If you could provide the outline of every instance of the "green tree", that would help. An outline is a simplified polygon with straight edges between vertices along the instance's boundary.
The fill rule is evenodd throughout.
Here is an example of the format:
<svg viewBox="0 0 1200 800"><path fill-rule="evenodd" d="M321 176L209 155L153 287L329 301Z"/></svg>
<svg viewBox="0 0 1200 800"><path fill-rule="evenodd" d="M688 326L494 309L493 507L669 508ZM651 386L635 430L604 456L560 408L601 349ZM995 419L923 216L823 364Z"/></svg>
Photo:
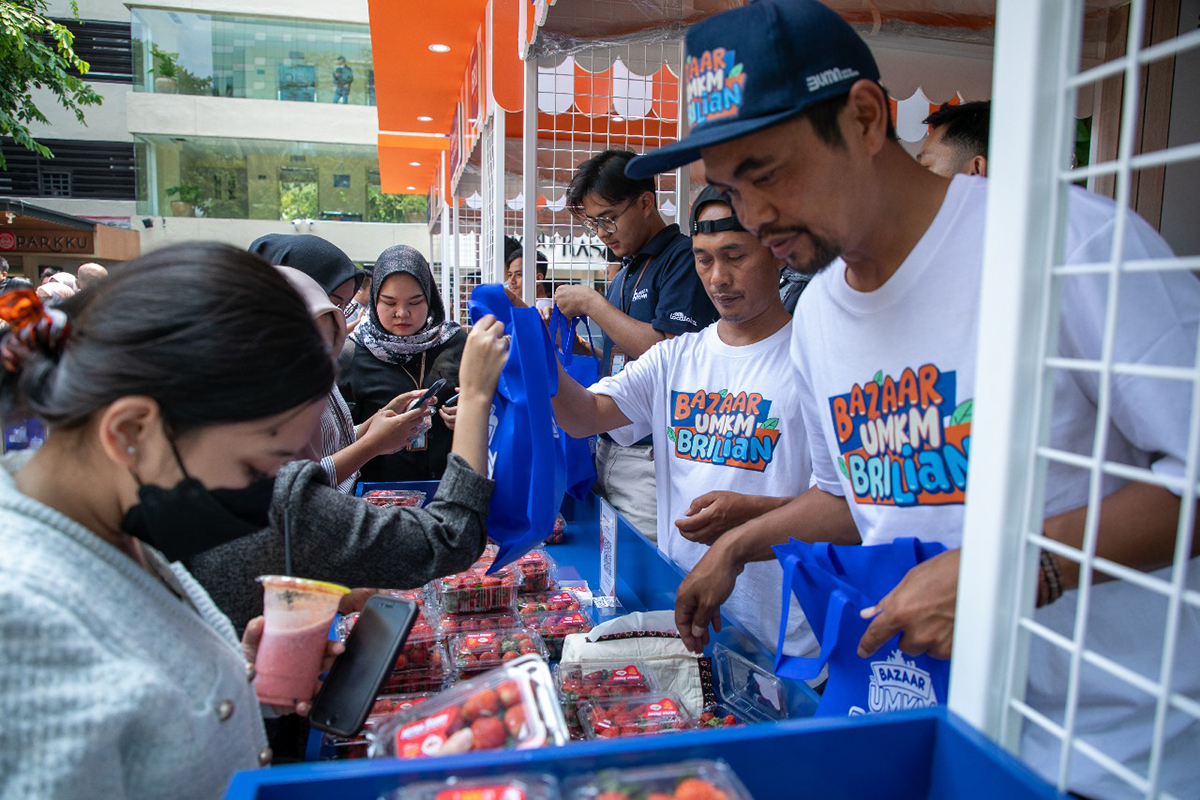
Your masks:
<svg viewBox="0 0 1200 800"><path fill-rule="evenodd" d="M80 123L85 124L82 107L101 104L103 98L88 86L82 78L90 67L73 51L73 34L64 26L48 18L46 0L0 0L0 135L9 136L18 144L45 157L54 157L50 150L33 138L28 127L30 123L48 123L47 117L36 107L30 89L47 88L55 95L59 104L73 112ZM78 20L78 7L72 2L73 13ZM6 162L0 154L0 168L6 168Z"/></svg>
<svg viewBox="0 0 1200 800"><path fill-rule="evenodd" d="M427 197L423 195L384 194L378 185L369 185L367 198L368 208L367 220L374 222L425 222L427 218Z"/></svg>

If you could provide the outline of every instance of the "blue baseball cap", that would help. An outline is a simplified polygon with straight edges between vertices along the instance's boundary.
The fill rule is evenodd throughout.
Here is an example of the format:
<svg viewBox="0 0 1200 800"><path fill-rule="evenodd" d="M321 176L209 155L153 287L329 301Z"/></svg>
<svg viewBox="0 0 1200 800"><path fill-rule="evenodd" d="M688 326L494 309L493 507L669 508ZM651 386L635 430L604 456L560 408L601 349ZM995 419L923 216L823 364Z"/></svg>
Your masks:
<svg viewBox="0 0 1200 800"><path fill-rule="evenodd" d="M815 0L758 0L701 21L687 32L684 77L687 100L686 117L690 133L679 141L632 159L626 166L626 176L640 180L700 159L700 150L766 128L795 115L814 103L845 94L858 79L880 80L878 67L866 43L836 12Z"/></svg>

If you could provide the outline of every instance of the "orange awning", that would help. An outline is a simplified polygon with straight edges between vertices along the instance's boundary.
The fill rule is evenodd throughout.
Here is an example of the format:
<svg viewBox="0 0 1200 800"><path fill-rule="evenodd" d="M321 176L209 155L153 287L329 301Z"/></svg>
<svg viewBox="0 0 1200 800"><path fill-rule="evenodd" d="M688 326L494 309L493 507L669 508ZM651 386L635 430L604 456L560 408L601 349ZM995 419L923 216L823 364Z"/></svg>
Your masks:
<svg viewBox="0 0 1200 800"><path fill-rule="evenodd" d="M368 0L380 135L378 151L384 192L425 193L435 177L435 157L420 158L420 152L449 147L445 139L434 149L413 143L421 137L403 136L411 133L449 135L464 76L485 14L487 0L440 0L431 3L420 0ZM430 50L431 44L450 48L443 53ZM391 140L394 134L402 137L401 143ZM409 166L415 160L421 167Z"/></svg>

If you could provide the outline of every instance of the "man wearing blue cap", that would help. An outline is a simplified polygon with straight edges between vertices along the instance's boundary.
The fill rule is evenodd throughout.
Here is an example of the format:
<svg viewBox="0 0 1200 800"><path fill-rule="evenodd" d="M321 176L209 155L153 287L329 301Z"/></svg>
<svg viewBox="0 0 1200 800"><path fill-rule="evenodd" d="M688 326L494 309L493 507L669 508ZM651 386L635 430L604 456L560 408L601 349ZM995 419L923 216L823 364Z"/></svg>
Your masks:
<svg viewBox="0 0 1200 800"><path fill-rule="evenodd" d="M814 0L761 0L698 23L687 36L688 137L633 161L626 170L635 178L702 159L708 181L729 194L741 222L792 269L816 275L798 305L791 353L804 394L801 408L813 455L814 486L791 503L722 534L679 588L676 616L681 635L695 649L708 640L708 626L745 564L773 558L771 546L793 536L810 541L875 544L914 534L956 549L961 542L974 384L987 181L964 175L948 180L925 170L903 150L890 130L888 101L867 44L834 12ZM1200 283L1184 272L1122 274L1113 362L1193 367L1200 318ZM1183 477L1191 409L1190 383L1125 377L1108 383L1107 459L1175 478ZM917 567L869 613L877 614L859 648L867 656L899 631L902 650L949 657L952 641L959 550L953 549ZM1181 504L1173 491L1105 474L1096 553L1147 573L1171 562ZM1155 719L1155 697L1094 667L1084 667L1073 721L1075 733L1102 754L1139 774L1147 774ZM1144 677L1160 674L1165 605L1148 592L1120 580L1091 586L1087 647ZM1146 223L1102 198L1073 190L1065 230L1065 264L1108 262L1119 226L1125 261L1170 257L1170 249ZM1062 280L1058 354L1070 359L1098 359L1103 351L1108 278L1090 273ZM1101 382L1094 373L1063 373L1055 382L1049 446L1063 453L1093 452ZM1046 465L1045 536L1077 547L1083 542L1091 473L1055 462ZM1063 725L1071 654L1035 636L1029 648L1027 703L1054 724ZM1037 623L1068 639L1073 635L1079 565L1045 550L1039 580ZM1173 710L1165 715L1161 789L1185 795L1195 791L1194 756L1200 749L1200 722ZM1200 697L1200 615L1190 613L1178 628L1175 692ZM1076 754L1068 769L1070 789L1096 798L1128 793L1129 784L1088 758ZM1024 726L1021 756L1045 777L1058 775L1059 742L1036 725ZM1200 559L1191 558L1187 581L1200 586ZM1170 582L1169 566L1157 575Z"/></svg>
<svg viewBox="0 0 1200 800"><path fill-rule="evenodd" d="M693 271L721 316L716 324L657 343L619 373L585 389L559 369L559 389L553 400L556 421L573 437L588 436L607 431L621 445L651 436L655 450L658 549L687 571L703 557L711 541L738 524L780 506L808 485L811 475L808 445L799 411L800 389L789 379L792 321L776 291L781 263L740 225L728 200L710 187L698 194L691 216ZM748 564L733 589L724 611L769 648L776 644L780 626L782 571L776 562ZM817 644L797 604L792 600L784 652L793 655L814 656Z"/></svg>

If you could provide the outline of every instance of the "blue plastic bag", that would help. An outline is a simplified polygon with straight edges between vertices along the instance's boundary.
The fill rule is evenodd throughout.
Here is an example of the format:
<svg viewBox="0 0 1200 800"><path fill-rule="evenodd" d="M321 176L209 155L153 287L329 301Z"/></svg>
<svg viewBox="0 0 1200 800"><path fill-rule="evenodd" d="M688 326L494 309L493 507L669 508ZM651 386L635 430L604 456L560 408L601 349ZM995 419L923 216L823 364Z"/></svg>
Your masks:
<svg viewBox="0 0 1200 800"><path fill-rule="evenodd" d="M859 612L874 605L896 586L911 568L945 550L942 545L904 537L888 544L868 546L835 546L827 543L809 544L793 540L774 548L783 568L783 610L775 673L804 681L817 677L824 665L829 664L828 680L815 716L853 716L945 704L947 696L950 662L925 655L910 657L899 650L900 633L888 641L871 658L859 658L856 647L871 621L862 619ZM811 658L783 655L790 595L795 595L820 644L820 655Z"/></svg>
<svg viewBox="0 0 1200 800"><path fill-rule="evenodd" d="M586 389L601 378L600 359L594 355L580 355L573 352L576 328L581 322L587 327L587 318L581 316L568 319L555 307L551 313L549 324L551 339L556 342L555 353L567 374ZM560 443L563 447L567 473L566 480L566 492L578 500L583 500L595 484L597 477L594 452L594 437L573 438L560 428Z"/></svg>
<svg viewBox="0 0 1200 800"><path fill-rule="evenodd" d="M550 535L562 501L566 480L565 460L550 400L557 391L557 367L549 334L537 308L513 308L501 284L485 284L473 290L468 306L471 323L490 313L505 324L510 340L508 359L500 377L489 420L489 475L495 483L487 524L487 533L499 548L491 573L520 557Z"/></svg>

